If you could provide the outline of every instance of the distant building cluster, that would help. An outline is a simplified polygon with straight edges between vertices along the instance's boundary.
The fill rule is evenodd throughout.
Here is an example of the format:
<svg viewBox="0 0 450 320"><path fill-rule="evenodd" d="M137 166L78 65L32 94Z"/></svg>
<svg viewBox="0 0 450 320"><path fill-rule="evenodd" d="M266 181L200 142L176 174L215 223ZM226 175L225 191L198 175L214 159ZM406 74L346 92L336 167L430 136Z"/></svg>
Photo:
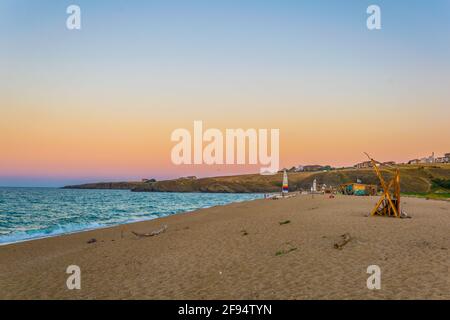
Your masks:
<svg viewBox="0 0 450 320"><path fill-rule="evenodd" d="M442 163L450 163L450 153L446 153L444 156L440 157L435 157L434 151L430 156L421 158L419 159L413 159L409 161L408 160L408 164L423 164Z"/></svg>
<svg viewBox="0 0 450 320"><path fill-rule="evenodd" d="M185 176L187 177L182 177L178 179L191 180L197 180L197 177L195 176Z"/></svg>
<svg viewBox="0 0 450 320"><path fill-rule="evenodd" d="M360 169L368 168L373 167L373 165L371 161L363 161L365 162L358 163L354 166L355 168Z"/></svg>
<svg viewBox="0 0 450 320"><path fill-rule="evenodd" d="M354 166L355 168L360 169L369 168L373 167L373 165L371 161L363 161L365 162L358 163L355 165ZM381 163L381 165L385 165L392 166L396 164L394 161L389 161Z"/></svg>
<svg viewBox="0 0 450 320"><path fill-rule="evenodd" d="M419 159L414 159L407 162L407 164L413 165L420 164L446 163L450 163L450 153L446 153L444 156L440 157L435 157L434 151L430 156L421 158ZM370 161L365 161L363 162L357 163L357 164L353 166L358 169L372 168L373 166L372 162ZM387 161L379 164L383 165L392 166L396 164L394 161Z"/></svg>
<svg viewBox="0 0 450 320"><path fill-rule="evenodd" d="M289 169L285 168L279 171L281 173L285 171L290 173L295 172L312 172L329 171L337 169L329 165L300 165L298 166L294 166ZM411 165L420 164L431 164L436 163L441 164L446 163L450 163L450 153L446 153L441 157L435 157L434 151L430 156L411 160L406 163ZM338 169L350 169L354 168L359 169L366 169L374 167L372 161L365 161L356 164L352 167L343 167ZM377 165L386 166L394 166L397 164L395 161L387 161L385 162L377 162ZM405 163L397 163L399 164L405 165Z"/></svg>
<svg viewBox="0 0 450 320"><path fill-rule="evenodd" d="M299 165L298 167L294 167L289 170L289 171L298 172L308 172L325 171L329 171L333 169L332 167L328 165L324 166L320 165Z"/></svg>

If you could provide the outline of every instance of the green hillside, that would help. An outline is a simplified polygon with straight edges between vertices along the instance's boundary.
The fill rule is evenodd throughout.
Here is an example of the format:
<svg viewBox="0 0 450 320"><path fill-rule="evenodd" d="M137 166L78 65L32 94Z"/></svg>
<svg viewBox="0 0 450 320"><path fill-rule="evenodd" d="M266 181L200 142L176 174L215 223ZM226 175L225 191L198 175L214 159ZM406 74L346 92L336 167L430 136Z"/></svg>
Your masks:
<svg viewBox="0 0 450 320"><path fill-rule="evenodd" d="M194 180L186 179L181 179L157 182L152 184L145 184L135 188L135 191L166 191L189 192L276 192L280 190L282 179L282 174L277 174L272 176L248 175L208 178ZM407 193L418 193L423 194L437 192L445 193L449 192L448 181L450 181L450 165L445 166L406 166L400 167L401 187L402 192ZM344 183L354 182L358 179L367 184L375 184L380 186L379 181L373 169L346 169L342 170L334 170L326 172L302 172L289 174L289 187L290 191L310 190L313 180L316 179L319 185L324 184L330 186L337 186ZM382 168L381 171L386 180L391 178L392 174L387 170Z"/></svg>
<svg viewBox="0 0 450 320"><path fill-rule="evenodd" d="M136 192L190 192L231 193L276 192L281 191L282 173L265 177L257 174L196 179L183 178L171 180L152 182L134 182L102 183L65 187L68 188L95 189L101 188L118 189L129 189ZM409 166L399 166L401 179L401 193L418 195L435 194L439 197L443 197L450 192L450 164L443 165ZM338 186L343 183L354 182L358 179L367 184L375 184L380 186L379 181L373 169L343 169L324 172L308 172L288 173L290 191L310 190L313 180L316 179L319 185L324 184L328 186ZM386 180L393 175L385 168L379 168Z"/></svg>

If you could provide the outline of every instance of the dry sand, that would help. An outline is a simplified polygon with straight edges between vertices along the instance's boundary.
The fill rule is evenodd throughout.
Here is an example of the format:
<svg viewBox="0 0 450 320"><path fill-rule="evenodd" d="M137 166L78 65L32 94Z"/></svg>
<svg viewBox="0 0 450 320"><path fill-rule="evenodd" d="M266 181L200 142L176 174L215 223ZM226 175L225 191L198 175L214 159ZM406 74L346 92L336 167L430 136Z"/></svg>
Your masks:
<svg viewBox="0 0 450 320"><path fill-rule="evenodd" d="M259 200L200 210L151 221L4 246L0 247L0 299L92 299L367 299L450 299L449 265L450 261L450 202L408 198L402 198L403 208L414 218L400 219L366 216L378 198L337 196L334 200L322 195L309 195L282 200ZM68 290L66 286L66 267L74 264L81 267L81 290ZM367 290L367 266L376 264L381 268L381 290ZM130 231L147 232L160 228L165 224L169 225L166 232L152 238L138 238ZM341 250L334 249L334 245L347 232L353 239ZM90 238L98 239L95 243L87 244ZM287 219L291 223L279 224Z"/></svg>

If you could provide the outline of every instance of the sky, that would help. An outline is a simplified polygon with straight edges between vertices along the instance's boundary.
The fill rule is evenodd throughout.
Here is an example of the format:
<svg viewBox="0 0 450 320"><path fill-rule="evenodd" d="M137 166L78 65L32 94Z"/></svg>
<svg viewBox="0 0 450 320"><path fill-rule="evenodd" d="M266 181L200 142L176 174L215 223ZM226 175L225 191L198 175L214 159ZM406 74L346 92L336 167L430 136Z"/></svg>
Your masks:
<svg viewBox="0 0 450 320"><path fill-rule="evenodd" d="M401 162L435 153L441 155L450 151L450 1L305 0L130 1L82 0L0 0L0 186L61 186L67 184L96 181L139 180L143 178L165 179L188 175L207 176L258 172L258 167L247 165L223 166L174 166L170 157L174 143L169 139L173 130L180 128L192 130L194 120L201 120L206 128L280 129L280 167L304 164L327 164L335 166L350 166L365 159L363 152L368 152L377 160ZM76 3L81 9L81 30L68 30L66 7ZM368 30L366 9L373 3L381 8L381 30Z"/></svg>

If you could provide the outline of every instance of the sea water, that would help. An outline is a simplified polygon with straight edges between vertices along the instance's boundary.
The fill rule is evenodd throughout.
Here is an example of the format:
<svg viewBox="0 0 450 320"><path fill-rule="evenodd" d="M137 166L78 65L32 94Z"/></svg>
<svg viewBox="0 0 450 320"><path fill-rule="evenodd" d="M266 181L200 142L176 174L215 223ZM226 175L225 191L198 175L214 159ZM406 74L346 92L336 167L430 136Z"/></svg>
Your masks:
<svg viewBox="0 0 450 320"><path fill-rule="evenodd" d="M200 193L137 193L126 190L88 190L45 188L0 188L0 244L10 243L100 228L122 224L153 219L178 213L192 211L197 209L262 198L261 194L222 194Z"/></svg>

